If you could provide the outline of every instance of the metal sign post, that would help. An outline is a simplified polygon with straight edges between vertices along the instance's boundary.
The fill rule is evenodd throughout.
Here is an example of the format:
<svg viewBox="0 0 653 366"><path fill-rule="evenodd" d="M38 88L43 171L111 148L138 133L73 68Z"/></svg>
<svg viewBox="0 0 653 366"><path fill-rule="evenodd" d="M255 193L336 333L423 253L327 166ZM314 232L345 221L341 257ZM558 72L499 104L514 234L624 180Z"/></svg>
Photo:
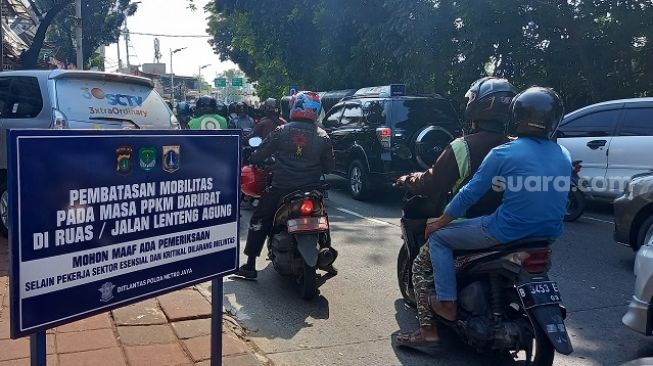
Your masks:
<svg viewBox="0 0 653 366"><path fill-rule="evenodd" d="M212 309L212 337L213 365L220 365L222 338L222 277L234 273L239 263L240 131L157 131L135 130L110 131L72 130L11 130L8 137L10 254L11 339L31 336L31 365L38 366L46 365L46 330L202 282L213 280ZM43 181L49 181L48 189L43 189Z"/></svg>

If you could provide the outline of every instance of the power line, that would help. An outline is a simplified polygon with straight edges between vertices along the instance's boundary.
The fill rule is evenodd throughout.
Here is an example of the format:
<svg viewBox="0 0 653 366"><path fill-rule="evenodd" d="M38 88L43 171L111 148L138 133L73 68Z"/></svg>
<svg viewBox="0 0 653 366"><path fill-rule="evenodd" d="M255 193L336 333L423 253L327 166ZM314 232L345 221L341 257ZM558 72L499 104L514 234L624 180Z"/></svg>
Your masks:
<svg viewBox="0 0 653 366"><path fill-rule="evenodd" d="M151 36L158 37L179 38L212 38L212 36L208 35L184 35L162 34L149 33L139 32L134 32L130 31L130 35L134 35ZM124 33L126 32L121 32Z"/></svg>

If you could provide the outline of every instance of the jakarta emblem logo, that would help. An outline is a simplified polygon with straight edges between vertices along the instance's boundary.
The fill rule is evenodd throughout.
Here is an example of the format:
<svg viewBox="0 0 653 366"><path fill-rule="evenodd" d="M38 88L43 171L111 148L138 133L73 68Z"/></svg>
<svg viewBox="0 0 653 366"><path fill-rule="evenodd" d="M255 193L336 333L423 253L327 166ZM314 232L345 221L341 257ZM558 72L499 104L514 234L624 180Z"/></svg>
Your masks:
<svg viewBox="0 0 653 366"><path fill-rule="evenodd" d="M180 146L163 146L163 168L165 172L173 173L179 170L180 164Z"/></svg>
<svg viewBox="0 0 653 366"><path fill-rule="evenodd" d="M101 293L101 297L100 301L105 303L108 302L114 298L113 294L113 290L117 287L110 282L106 282L97 290Z"/></svg>
<svg viewBox="0 0 653 366"><path fill-rule="evenodd" d="M140 166L143 170L148 171L152 170L156 165L156 149L153 147L144 147L139 150L139 162Z"/></svg>
<svg viewBox="0 0 653 366"><path fill-rule="evenodd" d="M129 174L132 170L132 163L131 161L133 150L131 147L124 146L116 149L117 159L117 163L116 170L118 174L125 175Z"/></svg>

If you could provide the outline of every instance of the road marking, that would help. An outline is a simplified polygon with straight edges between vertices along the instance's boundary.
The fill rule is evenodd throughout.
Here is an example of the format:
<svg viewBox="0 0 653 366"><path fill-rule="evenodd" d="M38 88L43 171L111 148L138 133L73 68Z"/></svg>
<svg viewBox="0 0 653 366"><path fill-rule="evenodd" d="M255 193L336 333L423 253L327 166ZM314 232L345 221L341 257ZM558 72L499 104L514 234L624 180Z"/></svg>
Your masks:
<svg viewBox="0 0 653 366"><path fill-rule="evenodd" d="M333 207L337 210L350 215L369 221L378 224L388 226L396 226L396 225L380 220L372 218L367 217L358 213L343 208L335 207Z"/></svg>
<svg viewBox="0 0 653 366"><path fill-rule="evenodd" d="M594 221L610 224L614 224L614 222L613 221L609 221L596 218L586 216L582 216L582 218Z"/></svg>

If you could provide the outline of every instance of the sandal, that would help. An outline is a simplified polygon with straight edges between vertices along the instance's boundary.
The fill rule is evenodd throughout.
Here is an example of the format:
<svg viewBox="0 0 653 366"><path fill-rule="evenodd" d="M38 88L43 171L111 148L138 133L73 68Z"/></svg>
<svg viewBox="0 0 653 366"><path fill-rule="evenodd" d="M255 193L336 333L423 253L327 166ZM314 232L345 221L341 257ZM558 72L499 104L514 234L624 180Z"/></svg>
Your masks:
<svg viewBox="0 0 653 366"><path fill-rule="evenodd" d="M398 347L402 347L409 348L428 354L432 355L437 353L442 347L441 341L428 341L423 338L420 329L412 333L401 333L397 332L392 335L392 342L393 346Z"/></svg>
<svg viewBox="0 0 653 366"><path fill-rule="evenodd" d="M437 318L438 321L448 326L454 326L457 319L450 319L446 318L437 312L435 308L435 303L439 301L436 294L432 292L424 294L420 294L421 300L426 303L428 307L431 311L433 315Z"/></svg>

